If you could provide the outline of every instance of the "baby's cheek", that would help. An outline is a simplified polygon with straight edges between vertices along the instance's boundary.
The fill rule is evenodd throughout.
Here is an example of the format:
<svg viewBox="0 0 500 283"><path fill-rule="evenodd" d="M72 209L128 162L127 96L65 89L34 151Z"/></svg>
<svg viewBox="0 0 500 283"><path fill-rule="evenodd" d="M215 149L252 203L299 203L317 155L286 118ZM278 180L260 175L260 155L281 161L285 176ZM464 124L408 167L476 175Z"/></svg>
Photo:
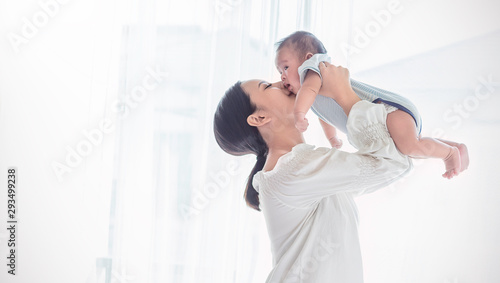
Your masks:
<svg viewBox="0 0 500 283"><path fill-rule="evenodd" d="M300 79L298 78L296 79L295 79L290 83L295 89L299 89L300 87Z"/></svg>

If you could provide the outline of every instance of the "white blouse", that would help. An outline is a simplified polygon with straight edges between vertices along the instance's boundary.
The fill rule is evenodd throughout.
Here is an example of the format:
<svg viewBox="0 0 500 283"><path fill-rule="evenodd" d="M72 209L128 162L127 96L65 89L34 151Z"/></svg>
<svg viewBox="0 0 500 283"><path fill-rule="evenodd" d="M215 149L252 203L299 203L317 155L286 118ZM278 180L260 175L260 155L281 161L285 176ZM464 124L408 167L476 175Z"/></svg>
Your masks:
<svg viewBox="0 0 500 283"><path fill-rule="evenodd" d="M297 145L288 153L280 157L274 169L267 172L257 172L252 183L259 193L260 205L266 221L273 257L273 268L266 282L312 282L316 283L327 282L354 283L363 282L362 262L358 234L358 223L357 208L353 198L357 195L374 191L391 183L405 175L412 167L410 159L400 153L389 135L386 125L387 113L383 105L360 101L352 107L347 123L349 142L359 150L355 153L349 153L330 148L316 148L312 145L302 144Z"/></svg>

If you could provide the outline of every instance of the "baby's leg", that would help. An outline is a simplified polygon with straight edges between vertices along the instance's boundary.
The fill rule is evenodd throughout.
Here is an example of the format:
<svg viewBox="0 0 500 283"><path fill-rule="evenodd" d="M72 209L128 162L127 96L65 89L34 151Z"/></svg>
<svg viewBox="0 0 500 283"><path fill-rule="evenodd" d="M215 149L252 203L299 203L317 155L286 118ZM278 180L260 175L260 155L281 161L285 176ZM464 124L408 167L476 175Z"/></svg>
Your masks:
<svg viewBox="0 0 500 283"><path fill-rule="evenodd" d="M333 148L337 148L337 149L341 148L343 143L341 139L339 139L337 135L337 131L335 127L331 125L319 118L320 123L326 136L332 147Z"/></svg>
<svg viewBox="0 0 500 283"><path fill-rule="evenodd" d="M426 158L430 157L443 159L445 163L446 171L442 176L449 179L451 178L459 173L461 164L459 151L457 147L449 145L432 138L421 138L417 135L413 118L407 113L401 110L397 110L387 115L387 126L390 134L400 152L414 158Z"/></svg>

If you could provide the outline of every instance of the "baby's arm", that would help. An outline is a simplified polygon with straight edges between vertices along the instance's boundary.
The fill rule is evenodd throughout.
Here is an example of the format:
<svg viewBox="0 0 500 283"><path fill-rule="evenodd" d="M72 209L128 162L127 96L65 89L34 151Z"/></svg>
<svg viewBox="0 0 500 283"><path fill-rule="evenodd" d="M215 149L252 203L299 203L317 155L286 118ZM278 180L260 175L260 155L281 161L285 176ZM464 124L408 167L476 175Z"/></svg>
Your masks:
<svg viewBox="0 0 500 283"><path fill-rule="evenodd" d="M343 144L342 140L338 139L337 135L337 131L335 127L331 125L319 118L320 123L327 138L333 148L337 148L337 149L341 148L342 144Z"/></svg>
<svg viewBox="0 0 500 283"><path fill-rule="evenodd" d="M297 94L294 109L295 125L302 133L306 130L308 126L308 122L305 116L307 112L311 107L318 93L322 83L320 76L316 72L308 71L305 78L303 83Z"/></svg>

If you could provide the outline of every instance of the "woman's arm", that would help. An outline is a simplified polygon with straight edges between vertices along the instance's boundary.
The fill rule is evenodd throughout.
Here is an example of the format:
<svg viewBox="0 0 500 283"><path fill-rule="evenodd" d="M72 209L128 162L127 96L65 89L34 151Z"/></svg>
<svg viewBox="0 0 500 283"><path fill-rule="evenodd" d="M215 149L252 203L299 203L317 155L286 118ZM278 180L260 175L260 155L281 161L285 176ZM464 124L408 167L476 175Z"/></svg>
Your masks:
<svg viewBox="0 0 500 283"><path fill-rule="evenodd" d="M292 157L286 169L285 175L277 189L276 196L284 202L297 207L310 205L327 196L340 193L354 193L359 194L373 191L388 185L406 174L412 167L410 159L399 152L389 134L386 125L387 113L383 105L360 100L350 87L347 69L327 64L321 68L323 80L322 95L326 94L335 99L348 115L347 125L348 139L358 150L355 154L332 149L322 148L292 151Z"/></svg>
<svg viewBox="0 0 500 283"><path fill-rule="evenodd" d="M303 149L292 151L292 156L289 163L283 168L285 172L280 185L276 187L276 196L284 202L295 207L302 207L312 205L321 199L330 195L341 193L349 193L360 194L367 193L386 186L402 177L410 170L412 166L409 158L403 155L398 151L387 130L386 123L387 112L383 106L365 101L360 101L351 108L347 126L349 141L358 148L358 152L352 153L327 148Z"/></svg>

